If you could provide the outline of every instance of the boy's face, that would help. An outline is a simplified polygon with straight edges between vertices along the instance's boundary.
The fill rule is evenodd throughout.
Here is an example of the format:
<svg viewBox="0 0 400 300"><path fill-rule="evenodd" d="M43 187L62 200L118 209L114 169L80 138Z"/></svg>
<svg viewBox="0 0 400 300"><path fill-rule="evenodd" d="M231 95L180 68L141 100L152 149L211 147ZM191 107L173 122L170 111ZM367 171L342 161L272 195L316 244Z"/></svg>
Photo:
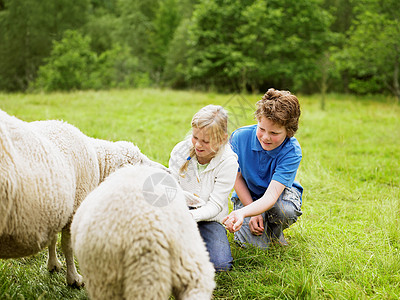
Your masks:
<svg viewBox="0 0 400 300"><path fill-rule="evenodd" d="M256 135L261 145L264 150L270 151L280 146L283 142L287 136L287 132L285 127L277 124L268 119L262 116L258 121L257 132L256 130Z"/></svg>

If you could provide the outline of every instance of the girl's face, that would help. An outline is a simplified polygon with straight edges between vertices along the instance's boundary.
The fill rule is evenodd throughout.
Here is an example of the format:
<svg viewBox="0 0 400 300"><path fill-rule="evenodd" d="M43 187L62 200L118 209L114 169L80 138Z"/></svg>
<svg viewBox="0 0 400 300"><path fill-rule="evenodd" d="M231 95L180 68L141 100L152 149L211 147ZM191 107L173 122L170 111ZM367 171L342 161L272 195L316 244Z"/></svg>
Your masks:
<svg viewBox="0 0 400 300"><path fill-rule="evenodd" d="M219 147L215 145L211 145L210 138L207 132L207 128L203 128L201 129L194 127L193 126L192 135L192 143L194 147L198 161L200 164L204 164L209 163L214 156Z"/></svg>
<svg viewBox="0 0 400 300"><path fill-rule="evenodd" d="M280 146L284 141L287 136L287 132L285 127L277 124L270 120L264 117L261 117L258 122L257 130L256 135L261 145L264 150L270 151Z"/></svg>

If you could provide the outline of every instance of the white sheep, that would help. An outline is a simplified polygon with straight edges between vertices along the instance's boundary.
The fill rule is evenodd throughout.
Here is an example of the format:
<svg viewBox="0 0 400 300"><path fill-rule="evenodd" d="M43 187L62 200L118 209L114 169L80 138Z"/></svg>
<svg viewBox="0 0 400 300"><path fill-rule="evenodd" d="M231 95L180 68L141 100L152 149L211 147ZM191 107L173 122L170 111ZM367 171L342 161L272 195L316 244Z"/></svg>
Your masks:
<svg viewBox="0 0 400 300"><path fill-rule="evenodd" d="M81 271L85 278L85 285L91 299L168 299L171 293L178 299L210 299L215 286L214 277L214 269L195 222L189 213L182 191L173 177L164 171L146 166L127 166L116 171L88 195L75 214L71 227L72 243Z"/></svg>
<svg viewBox="0 0 400 300"><path fill-rule="evenodd" d="M61 265L56 256L57 233L62 232L61 243L67 266L67 284L80 287L83 283L82 277L77 273L74 262L70 234L70 225L74 213L88 193L94 189L110 173L127 163L153 163L147 157L140 153L139 149L131 143L125 142L116 143L89 138L75 127L65 122L52 120L31 122L25 122L0 111L0 258L17 258L37 253L45 247L49 247L48 269L52 271L61 269ZM113 153L109 156L104 156L103 153ZM103 145L100 152L99 144ZM164 167L154 162L154 165Z"/></svg>
<svg viewBox="0 0 400 300"><path fill-rule="evenodd" d="M70 238L69 224L72 220L73 214L86 195L99 184L99 170L96 153L84 134L71 125L59 121L25 122L0 111L0 212L0 258L15 258L34 254L49 245L48 269L53 270L59 270L61 265L56 256L55 249L57 238L57 233L62 231L62 248L66 258L67 270L67 283L71 285L82 286L82 278L77 272L74 264Z"/></svg>
<svg viewBox="0 0 400 300"><path fill-rule="evenodd" d="M141 153L140 149L131 142L123 141L119 141L113 142L101 139L89 138L90 142L95 148L97 154L100 176L100 182L102 182L106 177L119 168L125 165L130 165L141 164L149 166L153 166L164 170L168 170L167 168L160 164L151 160L145 155Z"/></svg>

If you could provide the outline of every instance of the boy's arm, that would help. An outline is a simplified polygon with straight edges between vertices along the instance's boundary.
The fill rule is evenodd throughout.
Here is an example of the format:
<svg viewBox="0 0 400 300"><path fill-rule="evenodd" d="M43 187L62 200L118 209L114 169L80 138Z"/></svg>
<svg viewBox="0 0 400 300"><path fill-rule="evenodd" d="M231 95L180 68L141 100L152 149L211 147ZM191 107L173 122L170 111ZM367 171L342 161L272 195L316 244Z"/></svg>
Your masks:
<svg viewBox="0 0 400 300"><path fill-rule="evenodd" d="M240 172L238 172L237 175L234 188L240 200L244 206L250 205L250 204L254 202L249 191L247 186ZM249 228L251 232L255 235L262 235L264 230L264 221L261 215L257 215L252 217L249 222Z"/></svg>
<svg viewBox="0 0 400 300"><path fill-rule="evenodd" d="M242 207L242 212L245 217L258 215L272 208L285 188L286 186L275 180L272 180L263 196L249 206Z"/></svg>
<svg viewBox="0 0 400 300"><path fill-rule="evenodd" d="M234 189L243 205L246 206L252 203L253 203L253 201L251 195L243 178L240 172L238 172L236 178L234 186Z"/></svg>
<svg viewBox="0 0 400 300"><path fill-rule="evenodd" d="M245 217L256 216L270 209L274 205L286 186L277 181L272 180L266 191L262 197L256 201L238 210L234 211L226 217L224 218L223 222L227 227L229 231L233 232L239 230L242 224Z"/></svg>

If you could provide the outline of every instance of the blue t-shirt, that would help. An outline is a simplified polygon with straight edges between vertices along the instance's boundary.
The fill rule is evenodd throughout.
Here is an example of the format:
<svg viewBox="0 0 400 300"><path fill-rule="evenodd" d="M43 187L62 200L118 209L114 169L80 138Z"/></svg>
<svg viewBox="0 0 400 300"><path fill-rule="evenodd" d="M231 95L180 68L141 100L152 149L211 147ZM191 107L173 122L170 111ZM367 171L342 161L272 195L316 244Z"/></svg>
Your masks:
<svg viewBox="0 0 400 300"><path fill-rule="evenodd" d="M257 125L251 125L240 128L233 132L230 139L230 143L233 150L238 156L239 169L254 201L263 196L271 181L275 180L290 188L295 186L302 195L303 188L295 179L296 175L302 156L301 146L295 137L286 138L280 146L270 151L264 150L261 145L256 135ZM233 196L237 196L235 191Z"/></svg>

